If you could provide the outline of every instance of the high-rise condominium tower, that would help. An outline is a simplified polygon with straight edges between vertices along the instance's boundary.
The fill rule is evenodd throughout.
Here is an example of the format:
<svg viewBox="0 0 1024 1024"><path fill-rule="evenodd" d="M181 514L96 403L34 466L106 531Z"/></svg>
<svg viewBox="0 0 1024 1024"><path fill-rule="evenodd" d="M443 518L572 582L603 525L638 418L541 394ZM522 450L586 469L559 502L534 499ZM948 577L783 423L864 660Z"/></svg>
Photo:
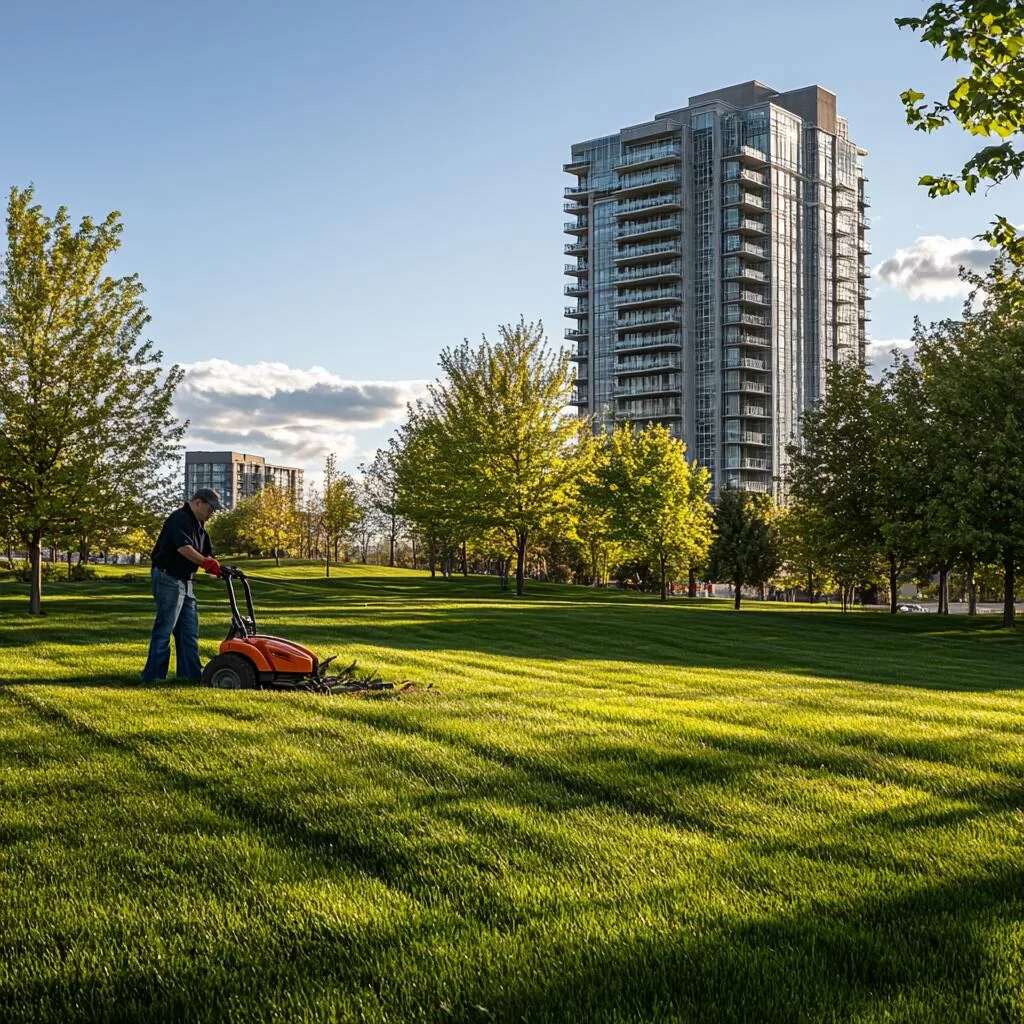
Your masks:
<svg viewBox="0 0 1024 1024"><path fill-rule="evenodd" d="M865 360L867 226L862 150L849 140L846 120L836 114L836 95L815 85L782 94L756 81L692 97L688 105L607 136L573 145L565 170L576 178L565 191L569 235L566 294L577 301L565 314L575 322L565 337L576 343L577 407L600 427L615 421L662 422L687 442L689 454L711 470L716 485L779 493L786 473L786 445L800 438L800 415L822 397L826 365L835 359Z"/></svg>

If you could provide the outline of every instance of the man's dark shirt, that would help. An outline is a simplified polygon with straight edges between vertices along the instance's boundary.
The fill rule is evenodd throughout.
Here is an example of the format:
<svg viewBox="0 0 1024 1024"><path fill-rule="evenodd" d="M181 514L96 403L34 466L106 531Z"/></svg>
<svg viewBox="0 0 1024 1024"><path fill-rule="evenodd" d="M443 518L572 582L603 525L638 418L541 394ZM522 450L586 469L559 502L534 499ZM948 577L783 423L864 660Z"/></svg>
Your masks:
<svg viewBox="0 0 1024 1024"><path fill-rule="evenodd" d="M212 546L204 527L196 517L189 504L186 503L168 517L164 523L151 556L152 565L182 581L187 582L199 567L180 554L177 549L188 544L205 557L212 556Z"/></svg>

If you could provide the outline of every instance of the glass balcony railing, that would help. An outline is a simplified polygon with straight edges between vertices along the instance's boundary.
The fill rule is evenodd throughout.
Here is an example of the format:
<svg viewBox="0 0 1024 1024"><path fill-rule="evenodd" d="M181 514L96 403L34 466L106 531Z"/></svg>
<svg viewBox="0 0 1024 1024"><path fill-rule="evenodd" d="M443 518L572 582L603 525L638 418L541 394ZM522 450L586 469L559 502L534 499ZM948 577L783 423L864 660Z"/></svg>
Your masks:
<svg viewBox="0 0 1024 1024"><path fill-rule="evenodd" d="M677 239L668 238L663 240L651 243L627 245L620 247L614 258L617 262L652 256L663 255L672 256L681 254L681 242Z"/></svg>
<svg viewBox="0 0 1024 1024"><path fill-rule="evenodd" d="M616 276L616 284L627 282L663 277L681 277L681 263L676 261L655 264L647 264L636 267L621 268Z"/></svg>
<svg viewBox="0 0 1024 1024"><path fill-rule="evenodd" d="M627 174L620 177L618 184L619 191L628 191L638 189L655 187L661 185L678 184L681 180L681 175L678 171L670 170Z"/></svg>
<svg viewBox="0 0 1024 1024"><path fill-rule="evenodd" d="M660 301L681 301L681 294L678 287L638 289L620 292L615 298L614 307L622 307L637 304Z"/></svg>
<svg viewBox="0 0 1024 1024"><path fill-rule="evenodd" d="M674 355L650 356L630 356L620 357L620 361L614 366L614 372L619 375L654 372L659 371L671 371L678 372L682 370L680 356Z"/></svg>
<svg viewBox="0 0 1024 1024"><path fill-rule="evenodd" d="M681 324L681 315L677 309L664 308L646 312L642 315L636 315L620 318L616 324L617 329L623 329L650 324Z"/></svg>
<svg viewBox="0 0 1024 1024"><path fill-rule="evenodd" d="M675 348L681 347L681 335L678 331L668 330L654 330L639 332L628 332L621 334L614 344L614 350L619 353L632 351Z"/></svg>
<svg viewBox="0 0 1024 1024"><path fill-rule="evenodd" d="M651 209L677 207L681 205L681 195L677 192L670 192L636 200L621 202L617 205L615 212L617 217Z"/></svg>
<svg viewBox="0 0 1024 1024"><path fill-rule="evenodd" d="M631 237L637 237L654 234L680 231L682 227L680 218L660 218L648 220L626 221L620 223L617 234L617 239L621 241Z"/></svg>
<svg viewBox="0 0 1024 1024"><path fill-rule="evenodd" d="M667 418L679 418L682 414L682 401L677 398L667 398L659 400L635 400L619 398L618 413L633 420L641 420Z"/></svg>
<svg viewBox="0 0 1024 1024"><path fill-rule="evenodd" d="M681 147L678 143L672 142L638 146L625 151L620 162L616 166L617 170L665 160L679 159L681 155Z"/></svg>

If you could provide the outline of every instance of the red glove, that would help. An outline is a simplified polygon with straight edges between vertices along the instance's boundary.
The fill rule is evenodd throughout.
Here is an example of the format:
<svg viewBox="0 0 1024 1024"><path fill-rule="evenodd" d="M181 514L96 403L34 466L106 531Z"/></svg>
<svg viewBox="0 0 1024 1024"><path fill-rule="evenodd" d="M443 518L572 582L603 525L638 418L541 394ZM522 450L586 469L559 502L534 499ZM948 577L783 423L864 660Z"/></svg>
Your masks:
<svg viewBox="0 0 1024 1024"><path fill-rule="evenodd" d="M202 562L200 567L206 572L215 576L220 576L221 572L221 567L218 561L211 557L206 559Z"/></svg>

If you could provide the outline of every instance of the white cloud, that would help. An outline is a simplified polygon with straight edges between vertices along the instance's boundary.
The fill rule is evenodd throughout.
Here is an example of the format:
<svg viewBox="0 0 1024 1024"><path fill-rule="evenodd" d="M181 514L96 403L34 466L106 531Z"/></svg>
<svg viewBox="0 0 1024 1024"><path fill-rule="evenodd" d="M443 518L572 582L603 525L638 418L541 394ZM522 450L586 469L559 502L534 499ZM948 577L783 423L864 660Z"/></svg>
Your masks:
<svg viewBox="0 0 1024 1024"><path fill-rule="evenodd" d="M876 380L881 378L882 374L892 364L892 352L894 348L912 360L915 352L914 342L909 339L868 339L866 347L866 362L869 373Z"/></svg>
<svg viewBox="0 0 1024 1024"><path fill-rule="evenodd" d="M175 396L176 415L190 421L185 444L190 449L234 450L258 454L280 462L318 469L327 453L336 452L342 464L365 447L356 436L359 431L374 430L404 419L406 404L425 393L425 381L348 381L320 367L301 369L277 362L241 364L215 359L183 366L187 373Z"/></svg>
<svg viewBox="0 0 1024 1024"><path fill-rule="evenodd" d="M959 279L959 267L965 266L974 271L984 272L994 260L995 251L985 243L966 237L950 238L939 234L919 237L911 248L897 250L895 254L882 262L874 270L875 275L890 287L903 290L911 300L937 301L966 296L971 287Z"/></svg>

